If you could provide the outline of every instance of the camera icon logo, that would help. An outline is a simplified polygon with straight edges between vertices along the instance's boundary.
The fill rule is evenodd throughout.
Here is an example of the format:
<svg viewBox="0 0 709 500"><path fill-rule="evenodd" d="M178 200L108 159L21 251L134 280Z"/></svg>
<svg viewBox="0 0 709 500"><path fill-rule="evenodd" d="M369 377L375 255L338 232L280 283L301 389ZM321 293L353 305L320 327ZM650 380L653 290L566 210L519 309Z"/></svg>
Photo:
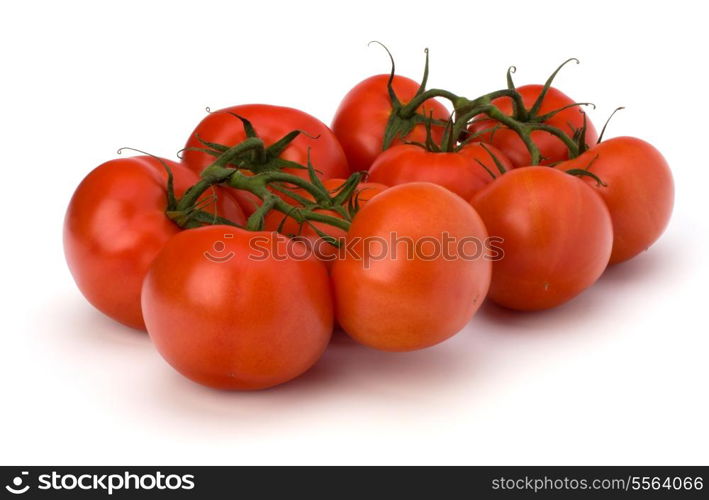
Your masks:
<svg viewBox="0 0 709 500"><path fill-rule="evenodd" d="M215 263L225 263L231 260L235 256L235 252L231 251L226 252L227 248L226 243L223 241L219 240L214 242L212 249L204 252L204 257L208 260ZM230 239L235 236L232 234L224 234L224 239Z"/></svg>
<svg viewBox="0 0 709 500"><path fill-rule="evenodd" d="M6 490L13 494L19 495L25 493L29 490L30 486L28 485L22 486L24 478L22 477L28 475L28 471L22 471L21 475L17 476L12 479L12 485L5 485Z"/></svg>

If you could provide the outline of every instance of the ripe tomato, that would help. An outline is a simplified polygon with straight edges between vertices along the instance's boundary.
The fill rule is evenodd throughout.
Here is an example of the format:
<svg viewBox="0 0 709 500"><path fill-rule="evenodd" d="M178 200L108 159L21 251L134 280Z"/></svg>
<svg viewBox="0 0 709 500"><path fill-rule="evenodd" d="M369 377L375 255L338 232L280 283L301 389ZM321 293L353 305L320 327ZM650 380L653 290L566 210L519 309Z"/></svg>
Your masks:
<svg viewBox="0 0 709 500"><path fill-rule="evenodd" d="M106 315L133 328L145 329L140 306L140 291L143 279L153 258L171 236L179 232L180 228L164 215L167 207L166 171L159 161L151 157L141 156L109 161L94 169L80 184L74 194L67 210L64 226L64 251L70 270L80 290L90 303ZM212 201L201 209L220 215L240 224L245 223L245 218L236 200L218 187L212 194L208 190L201 199L206 203L217 192L217 205ZM199 179L195 174L179 164L165 160L173 172L175 195L180 196Z"/></svg>
<svg viewBox="0 0 709 500"><path fill-rule="evenodd" d="M397 145L380 154L374 162L369 171L369 180L392 186L405 183L420 181L431 182L442 186L468 200L477 192L492 181L493 177L477 161L481 162L496 175L500 173L490 153L494 154L506 170L514 167L503 153L493 146L484 146L480 143L470 143L457 152L432 152L415 145Z"/></svg>
<svg viewBox="0 0 709 500"><path fill-rule="evenodd" d="M376 75L357 84L344 98L337 109L332 125L333 130L341 143L353 172L368 170L377 156L382 152L384 135L392 110L392 105L387 86L390 75ZM404 104L413 98L419 87L418 83L408 78L396 75L393 81L393 88L399 100ZM447 120L450 114L443 104L435 100L427 100L417 111L426 116L432 113L434 119ZM416 124L406 139L410 141L424 142L426 138L426 130L424 124ZM432 131L434 141L438 143L442 137L442 130L435 126ZM394 140L393 144L401 143L401 140Z"/></svg>
<svg viewBox="0 0 709 500"><path fill-rule="evenodd" d="M673 179L668 164L660 152L647 142L633 137L618 137L600 143L575 159L559 164L557 168L565 170L586 168L597 176L606 186L600 185L593 179L584 177L600 194L609 210L613 223L614 237L610 263L618 263L631 258L645 250L657 240L666 228L672 212L674 197Z"/></svg>
<svg viewBox="0 0 709 500"><path fill-rule="evenodd" d="M347 236L351 244L342 258L335 261L332 271L336 308L336 317L345 332L364 345L387 351L410 351L434 345L454 335L470 320L485 298L490 280L491 262L485 258L487 233L481 219L468 203L444 188L430 183L411 183L387 189L372 200L356 215Z"/></svg>
<svg viewBox="0 0 709 500"><path fill-rule="evenodd" d="M493 132L484 132L477 139L492 144L504 152L515 166L525 166L531 164L531 158L527 148L516 132L505 127L501 127ZM568 149L559 138L546 131L536 130L531 133L531 137L539 148L542 158L541 164L547 165L568 159ZM578 107L571 107L560 112L544 122L561 130L572 138L576 129L583 127L584 115ZM556 88L550 86L537 115L543 115L574 103L574 101ZM525 85L517 88L527 109L531 108L543 89L543 85ZM496 126L497 122L484 118L474 120L469 127L469 132L478 133ZM504 114L512 115L513 111L512 99L508 97L502 97L492 101ZM587 126L585 140L586 144L591 145L597 141L598 136L595 127L587 117Z"/></svg>
<svg viewBox="0 0 709 500"><path fill-rule="evenodd" d="M302 245L274 232L250 232L228 226L214 225L182 232L171 239L156 257L144 282L142 304L148 331L157 349L170 365L189 379L213 388L248 390L267 388L291 380L309 369L320 357L328 344L333 328L332 300L328 274L323 264L312 258L300 258Z"/></svg>
<svg viewBox="0 0 709 500"><path fill-rule="evenodd" d="M249 104L230 107L210 113L197 126L187 141L185 148L203 147L198 138L211 142L229 146L233 146L245 140L246 136L242 122L228 112L244 117L250 121L259 137L269 146L296 129L305 132L294 139L279 157L307 166L309 149L311 162L321 178L347 177L350 172L344 152L335 134L323 123L316 118L302 111L286 107L258 104ZM197 174L214 162L215 158L205 152L184 150L182 162ZM256 197L243 191L235 191L246 213L250 214L261 203ZM284 169L284 171L308 179L307 169Z"/></svg>
<svg viewBox="0 0 709 500"><path fill-rule="evenodd" d="M513 170L500 177L473 198L472 203L484 221L491 237L501 238L499 246L503 256L494 262L489 298L500 305L517 310L538 310L554 307L573 298L596 281L607 267L612 245L612 226L609 213L600 197L580 179L550 167L527 167Z"/></svg>

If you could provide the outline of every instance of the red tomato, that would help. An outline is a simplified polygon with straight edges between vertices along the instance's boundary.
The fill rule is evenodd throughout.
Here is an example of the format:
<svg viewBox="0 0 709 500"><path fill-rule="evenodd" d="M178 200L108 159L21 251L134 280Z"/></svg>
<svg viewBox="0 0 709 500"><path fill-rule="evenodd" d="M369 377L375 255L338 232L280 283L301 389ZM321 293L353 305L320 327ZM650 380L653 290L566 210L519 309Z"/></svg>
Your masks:
<svg viewBox="0 0 709 500"><path fill-rule="evenodd" d="M376 75L357 84L344 98L340 104L333 121L332 128L341 143L353 172L368 170L377 156L382 152L384 134L393 107L387 89L388 75ZM406 77L396 75L393 81L393 88L400 102L404 104L413 98L420 84ZM426 101L417 111L426 116L432 113L434 119L447 120L450 114L443 104L433 99ZM417 124L405 139L411 141L424 142L427 136L424 124ZM442 137L442 128L434 127L432 131L434 141L438 143ZM401 143L401 140L394 140L393 144Z"/></svg>
<svg viewBox="0 0 709 500"><path fill-rule="evenodd" d="M492 181L493 177L479 164L477 159L496 175L500 173L490 153L494 154L506 170L514 167L503 153L493 146L484 146L479 143L470 143L457 152L431 152L415 145L400 145L392 147L378 156L369 171L369 180L392 186L405 183L420 181L431 182L442 186L468 200L477 192Z"/></svg>
<svg viewBox="0 0 709 500"><path fill-rule="evenodd" d="M557 306L573 298L596 281L607 267L612 245L612 226L609 213L600 197L582 181L570 175L548 167L527 167L513 170L500 177L473 198L472 203L484 221L491 237L501 238L499 246L503 257L494 261L489 298L500 305L517 310L539 310Z"/></svg>
<svg viewBox="0 0 709 500"><path fill-rule="evenodd" d="M153 258L171 236L181 229L164 214L167 207L166 171L157 159L144 156L109 161L94 169L81 183L74 194L67 210L64 227L64 250L70 270L80 290L91 304L108 316L133 328L145 329L140 306L140 291L143 279ZM201 199L206 201L216 193L218 201L215 208L213 201L202 209L220 215L240 224L245 223L245 218L237 201L221 189L215 188L214 193L206 192ZM180 164L165 160L173 172L175 193L179 197L189 187L198 181L198 176Z"/></svg>
<svg viewBox="0 0 709 500"><path fill-rule="evenodd" d="M250 121L259 137L269 146L293 130L300 130L305 133L295 138L279 157L307 166L309 149L311 162L321 178L347 177L349 173L347 159L335 134L323 123L316 118L299 110L286 107L257 104L249 104L230 107L211 113L200 122L190 136L185 147L203 147L196 136L206 141L233 147L247 138L241 121L227 112L233 113L243 117ZM185 150L182 162L198 174L216 159L210 155L199 151ZM245 211L249 214L261 203L257 197L242 191L236 191ZM284 169L285 172L304 178L308 178L307 169Z"/></svg>
<svg viewBox="0 0 709 500"><path fill-rule="evenodd" d="M299 258L302 245L274 232L250 232L228 226L208 226L179 233L169 241L155 259L144 282L142 304L148 331L158 351L176 370L193 381L213 388L246 390L263 389L291 380L309 369L321 356L329 342L333 327L332 299L328 274L323 264L312 258Z"/></svg>
<svg viewBox="0 0 709 500"><path fill-rule="evenodd" d="M557 168L565 170L587 168L604 182L605 186L600 185L593 179L584 177L600 194L608 208L612 219L614 232L613 248L609 263L618 263L631 258L645 250L657 240L665 229L671 216L674 200L674 191L672 174L666 161L660 152L647 142L631 137L618 137L600 143L575 159L559 164Z"/></svg>
<svg viewBox="0 0 709 500"><path fill-rule="evenodd" d="M504 152L515 166L525 166L531 164L531 158L527 148L516 132L505 127L501 127L493 132L482 133L477 139L492 144ZM531 133L531 137L538 147L542 157L541 164L546 165L568 159L568 149L559 138L545 131L536 130ZM558 113L543 123L556 127L572 137L575 129L580 129L583 125L583 114L578 107L572 107ZM542 115L574 103L572 99L553 87L550 87L537 114ZM527 109L531 108L543 89L543 85L527 85L517 88ZM469 127L470 132L477 133L495 126L498 122L483 118L474 121ZM508 97L502 97L492 101L504 114L513 115L512 99ZM597 141L598 136L595 127L587 117L586 144L591 145Z"/></svg>
<svg viewBox="0 0 709 500"><path fill-rule="evenodd" d="M337 321L347 333L362 344L385 351L408 351L428 347L449 338L465 326L484 300L490 282L491 262L485 257L487 233L481 219L468 203L444 188L430 183L410 183L388 189L369 202L355 217L347 236L352 245L345 255L334 263L332 273L334 286Z"/></svg>
<svg viewBox="0 0 709 500"><path fill-rule="evenodd" d="M340 228L325 223L313 221L301 224L294 219L280 212L273 210L266 215L264 222L264 229L274 231L280 230L282 234L290 236L297 236L310 246L316 256L322 260L330 267L338 254L338 248L323 240L318 233L318 230L340 241L344 241L347 233ZM362 208L367 202L387 188L384 184L370 182L361 182L358 187L356 192L358 207ZM346 179L329 179L322 181L327 191L334 192L341 187ZM341 216L333 210L316 209L315 212L337 217ZM310 200L314 199L309 193L299 189L298 194Z"/></svg>

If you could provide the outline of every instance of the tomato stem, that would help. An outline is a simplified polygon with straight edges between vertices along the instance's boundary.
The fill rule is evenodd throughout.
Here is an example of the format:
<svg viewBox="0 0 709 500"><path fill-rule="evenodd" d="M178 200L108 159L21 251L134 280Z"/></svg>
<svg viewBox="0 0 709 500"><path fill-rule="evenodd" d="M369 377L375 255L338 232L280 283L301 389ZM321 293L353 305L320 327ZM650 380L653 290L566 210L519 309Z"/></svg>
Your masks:
<svg viewBox="0 0 709 500"><path fill-rule="evenodd" d="M184 195L177 203L175 212L185 212L194 206L205 191L215 184L225 181L233 170L224 168L241 154L250 151L262 149L264 145L262 140L258 138L250 138L229 149L219 156L215 162L204 170L199 181L187 190Z"/></svg>
<svg viewBox="0 0 709 500"><path fill-rule="evenodd" d="M581 62L575 58L569 58L560 65L549 77L545 83L540 93L529 112L530 116L532 117L536 116L539 111L548 91L556 76L563 67L570 62L573 61L577 64Z"/></svg>
<svg viewBox="0 0 709 500"><path fill-rule="evenodd" d="M443 89L429 89L419 94L413 98L406 104L400 107L398 111L399 118L408 119L414 117L419 107L423 105L427 100L438 97L444 98L454 103L459 100L459 96L453 93Z"/></svg>
<svg viewBox="0 0 709 500"><path fill-rule="evenodd" d="M402 104L392 88L395 75L395 62L391 53L381 42L369 42L379 44L386 50L391 62L391 70L387 86L392 108L383 139L382 149L386 151L396 138L405 139L417 124L423 123L429 127L433 124L441 125L431 117L419 114L418 110L428 99L443 98L448 100L453 104L455 119L450 130L446 130L448 147L444 144L442 149L447 150L451 145L451 141L459 141L471 121L480 114L484 114L517 133L529 151L532 165L537 164L542 160L538 147L530 136L534 130L542 130L559 138L569 150L569 157L573 158L584 150L583 137L570 137L563 131L544 122L558 113L573 106L592 105L591 103L575 103L539 116L542 104L556 76L565 65L572 61L579 63L578 59L571 58L563 62L547 79L538 97L529 110L525 106L521 95L516 89L511 75L516 72L516 66L510 66L506 72L507 88L495 91L471 100L444 89L437 88L426 90L429 66L428 48L426 52L426 59L423 79L416 94L407 104ZM513 111L511 116L507 116L492 104L492 100L505 96L512 100Z"/></svg>
<svg viewBox="0 0 709 500"><path fill-rule="evenodd" d="M263 218L269 210L274 209L291 217L298 222L313 221L322 222L345 230L349 229L350 222L341 218L315 212L311 207L295 207L270 191L266 186L273 182L285 182L296 185L310 192L316 199L324 196L328 202L316 208L322 208L329 203L329 196L316 188L313 184L302 178L286 173L273 171L265 172L251 176L247 176L235 169L228 178L226 182L229 186L250 192L263 200L261 207L249 218L248 228L262 227Z"/></svg>
<svg viewBox="0 0 709 500"><path fill-rule="evenodd" d="M600 134L597 141L597 144L600 144L602 141L606 130L609 123L615 114L619 111L625 109L625 107L621 106L615 109L610 115L604 124Z"/></svg>

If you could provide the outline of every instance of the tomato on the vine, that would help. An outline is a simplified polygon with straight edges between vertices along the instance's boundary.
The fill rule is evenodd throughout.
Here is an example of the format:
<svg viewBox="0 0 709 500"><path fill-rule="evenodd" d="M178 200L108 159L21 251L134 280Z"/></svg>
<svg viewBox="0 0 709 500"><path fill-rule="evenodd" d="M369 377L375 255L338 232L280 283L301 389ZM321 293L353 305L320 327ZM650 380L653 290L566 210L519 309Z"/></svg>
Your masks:
<svg viewBox="0 0 709 500"><path fill-rule="evenodd" d="M494 261L489 297L492 301L509 308L520 310L539 310L557 306L573 298L595 282L602 274L608 263L612 247L613 231L610 215L601 198L582 180L553 168L537 166L514 169L497 179L473 198L472 203L482 218L491 237L499 238L500 256Z"/></svg>
<svg viewBox="0 0 709 500"><path fill-rule="evenodd" d="M513 167L509 159L499 150L493 146L475 142L463 146L460 150L447 152L430 151L418 145L397 145L385 151L377 157L370 169L368 179L373 182L379 182L392 186L405 183L421 181L434 183L443 186L467 200L493 180L495 176Z"/></svg>
<svg viewBox="0 0 709 500"><path fill-rule="evenodd" d="M214 225L182 232L171 239L155 258L143 285L142 303L147 329L157 349L167 362L187 378L206 386L223 389L250 390L267 388L291 380L309 369L321 356L329 342L333 328L333 315L330 283L325 266L308 254L302 244L273 232L251 232L228 226Z"/></svg>
<svg viewBox="0 0 709 500"><path fill-rule="evenodd" d="M376 158L384 149L384 137L393 109L393 105L388 90L389 75L382 74L368 78L358 84L348 92L338 107L331 127L341 143L353 172L368 170ZM420 84L406 77L395 75L392 81L392 89L401 103L405 104L415 96L419 89ZM422 104L416 112L427 117L431 116L436 120L447 120L450 114L444 105L434 99L429 99ZM396 137L389 145L400 144L403 140L421 142L425 141L427 133L425 123L416 123L405 137ZM434 127L432 131L434 139L438 142L442 138L443 132L442 127Z"/></svg>
<svg viewBox="0 0 709 500"><path fill-rule="evenodd" d="M266 146L272 145L294 130L303 132L289 143L280 155L282 159L307 166L309 156L318 176L323 179L347 177L350 172L345 154L336 136L326 125L316 118L302 111L287 107L259 104L248 104L235 106L212 112L199 123L187 141L182 158L183 164L199 174L216 159L209 154L193 148L205 148L200 140L230 147L242 142L247 138L243 123L235 115L241 116L249 121ZM260 201L249 193L236 192L245 211L249 214L259 205ZM284 171L304 178L308 177L307 169L285 168Z"/></svg>
<svg viewBox="0 0 709 500"><path fill-rule="evenodd" d="M430 183L411 183L392 187L372 199L355 217L347 235L351 245L343 256L334 263L332 270L334 287L336 318L345 332L364 345L387 351L410 351L434 345L454 335L470 320L485 298L490 281L491 263L487 258L487 233L481 219L467 202L444 188Z"/></svg>
<svg viewBox="0 0 709 500"><path fill-rule="evenodd" d="M152 260L165 243L182 229L165 215L168 204L167 172L158 159L146 156L112 160L101 165L88 174L75 191L67 210L64 226L64 251L70 270L80 290L90 303L109 317L134 328L143 329L144 324L140 306L140 291L143 279ZM202 195L200 209L224 217L239 225L245 223L245 217L237 201L223 188L215 187ZM180 196L198 180L197 176L182 165L166 160L162 160L170 169L173 175L175 196Z"/></svg>
<svg viewBox="0 0 709 500"><path fill-rule="evenodd" d="M571 137L586 124L585 143L591 145L597 141L598 136L594 125L578 107L572 105L576 102L554 87L549 87L536 116L541 116L571 105L542 122L557 128ZM477 134L476 139L493 145L505 153L515 166L525 166L531 163L530 153L523 141L516 132L483 116L471 123L468 129L470 133ZM551 133L543 130L532 130L531 137L540 150L542 159L541 164L546 165L569 159L568 149L562 140ZM524 85L516 89L527 109L531 108L543 90L544 85ZM513 115L513 100L509 97L500 97L493 100L492 104L499 108L506 115Z"/></svg>
<svg viewBox="0 0 709 500"><path fill-rule="evenodd" d="M613 224L614 237L610 263L618 263L631 258L645 250L657 240L667 227L672 212L674 200L674 190L672 174L666 160L658 150L643 140L631 137L618 137L601 142L576 158L559 164L557 168L565 171L577 169L586 170L594 174L601 183L590 177L583 177L601 196L608 207Z"/></svg>

